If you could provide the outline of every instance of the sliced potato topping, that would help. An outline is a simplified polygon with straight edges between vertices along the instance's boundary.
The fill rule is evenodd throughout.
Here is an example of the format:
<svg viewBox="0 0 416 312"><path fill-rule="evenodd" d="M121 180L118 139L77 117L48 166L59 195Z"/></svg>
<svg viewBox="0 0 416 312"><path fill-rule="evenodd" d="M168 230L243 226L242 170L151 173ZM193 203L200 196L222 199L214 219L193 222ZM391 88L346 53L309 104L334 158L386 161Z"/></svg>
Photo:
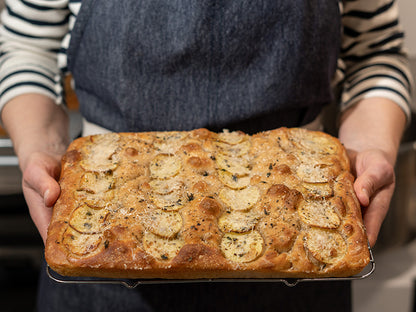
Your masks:
<svg viewBox="0 0 416 312"><path fill-rule="evenodd" d="M96 194L98 193L102 193L114 188L115 180L112 175L106 172L86 172L81 179L80 185L80 189L88 192Z"/></svg>
<svg viewBox="0 0 416 312"><path fill-rule="evenodd" d="M298 208L298 212L303 222L312 226L331 229L335 229L339 227L341 223L341 221L330 201L326 200L304 200L299 204Z"/></svg>
<svg viewBox="0 0 416 312"><path fill-rule="evenodd" d="M331 177L331 168L325 164L302 163L298 167L296 172L298 176L302 181L310 183L324 183L328 182Z"/></svg>
<svg viewBox="0 0 416 312"><path fill-rule="evenodd" d="M224 232L234 232L241 233L250 231L254 229L260 218L258 214L252 211L245 212L241 211L233 211L224 213L219 219L218 223L220 230Z"/></svg>
<svg viewBox="0 0 416 312"><path fill-rule="evenodd" d="M95 209L88 206L84 204L75 209L72 214L70 218L69 225L77 231L81 233L90 234L100 233L102 230L102 226L106 219L109 213L106 209Z"/></svg>
<svg viewBox="0 0 416 312"><path fill-rule="evenodd" d="M98 208L103 208L108 206L113 200L115 196L115 193L113 189L103 193L98 193L96 194L85 191L75 191L75 195L78 199L78 200L83 202L89 206L91 207Z"/></svg>
<svg viewBox="0 0 416 312"><path fill-rule="evenodd" d="M233 156L242 156L248 154L249 151L251 146L250 141L247 140L233 145L227 143L221 142L215 142L215 146L219 149L220 152L226 155Z"/></svg>
<svg viewBox="0 0 416 312"><path fill-rule="evenodd" d="M336 142L325 135L316 135L312 132L306 130L304 129L296 128L290 130L292 135L291 136L292 142L302 149L306 149L308 151L312 153L317 153L323 155L328 155L336 153L339 147L334 143Z"/></svg>
<svg viewBox="0 0 416 312"><path fill-rule="evenodd" d="M175 239L171 240L161 237L150 232L145 232L143 239L143 246L146 252L150 254L158 260L169 260L175 257L183 246L184 244L183 240L179 239Z"/></svg>
<svg viewBox="0 0 416 312"><path fill-rule="evenodd" d="M167 133L162 133L156 136L156 138L153 144L160 152L165 153L171 153L176 151L181 145L180 141L185 139L186 138L188 134L185 132L165 132Z"/></svg>
<svg viewBox="0 0 416 312"><path fill-rule="evenodd" d="M179 173L182 166L180 158L174 155L170 154L158 154L152 161L150 165L151 178L166 179L174 176Z"/></svg>
<svg viewBox="0 0 416 312"><path fill-rule="evenodd" d="M92 144L87 146L88 152L87 151L88 157L82 160L80 164L83 169L87 171L99 172L112 171L116 169L118 165L118 163L114 156L118 147L119 135L115 133L109 133L111 134L91 136Z"/></svg>
<svg viewBox="0 0 416 312"><path fill-rule="evenodd" d="M216 163L218 167L218 168L223 169L233 174L233 175L240 176L248 175L250 173L249 162L248 160L241 157L235 157L229 156L222 154L217 154L216 159Z"/></svg>
<svg viewBox="0 0 416 312"><path fill-rule="evenodd" d="M314 258L319 261L323 263L331 264L336 262L340 260L346 253L347 249L347 245L341 234L335 231L317 228L311 228L306 235L305 243L305 247Z"/></svg>
<svg viewBox="0 0 416 312"><path fill-rule="evenodd" d="M179 181L174 179L162 180L154 179L156 180L151 180L149 183L152 189L152 192L157 193L155 194L166 195L172 193L173 191L177 192L183 187L183 183Z"/></svg>
<svg viewBox="0 0 416 312"><path fill-rule="evenodd" d="M162 195L162 194L153 193L149 194L149 197L153 204L159 208L166 211L176 211L183 207L185 203L185 199L183 193L184 192L180 192L174 191L173 192L166 194Z"/></svg>
<svg viewBox="0 0 416 312"><path fill-rule="evenodd" d="M237 131L230 132L225 130L224 132L218 134L218 139L222 142L232 145L234 145L239 143L243 141L243 138L244 140L246 136L243 132Z"/></svg>
<svg viewBox="0 0 416 312"><path fill-rule="evenodd" d="M116 160L112 159L104 158L100 158L97 156L93 156L81 161L80 164L83 169L87 171L104 172L113 171L118 167L118 163Z"/></svg>
<svg viewBox="0 0 416 312"><path fill-rule="evenodd" d="M306 151L297 149L292 152L293 157L294 155L300 163L304 163L307 166L317 166L321 168L328 167L332 167L335 165L334 162L334 157L331 155L325 155L317 153L313 153L309 151Z"/></svg>
<svg viewBox="0 0 416 312"><path fill-rule="evenodd" d="M222 183L229 187L233 189L241 189L247 187L250 183L250 177L248 176L242 176L240 177L222 169L218 170L217 169L219 179Z"/></svg>
<svg viewBox="0 0 416 312"><path fill-rule="evenodd" d="M96 250L100 244L102 240L101 234L88 234L80 233L76 231L70 227L68 227L63 235L63 245L71 252L76 255L80 256L84 256Z"/></svg>
<svg viewBox="0 0 416 312"><path fill-rule="evenodd" d="M219 194L219 198L228 206L233 210L240 211L244 211L249 209L257 203L260 197L260 193L258 188L254 186L250 186L242 189L235 189L225 188L221 189Z"/></svg>
<svg viewBox="0 0 416 312"><path fill-rule="evenodd" d="M148 212L142 220L145 227L146 228L153 233L165 238L171 238L175 236L181 230L183 221L179 213L174 211L163 211L159 209L153 209Z"/></svg>
<svg viewBox="0 0 416 312"><path fill-rule="evenodd" d="M246 263L253 261L261 255L263 248L263 239L259 232L255 231L249 231L251 232L240 234L242 233L226 233L223 237L221 243L221 249L225 257L230 260L234 262Z"/></svg>
<svg viewBox="0 0 416 312"><path fill-rule="evenodd" d="M304 189L303 193L308 197L313 198L327 198L333 195L333 190L330 185L329 183L310 183L304 182L302 185Z"/></svg>
<svg viewBox="0 0 416 312"><path fill-rule="evenodd" d="M91 257L106 248L108 252L116 248L139 248L145 255L146 263L155 267L177 269L175 255L190 261L199 255L221 251L227 263L243 269L256 268L259 261L260 269L280 270L284 259L296 274L299 268L312 274L337 262L343 267L343 258L349 247L351 235L358 235L360 228L350 216L353 210L351 195L352 181L341 169L349 166L343 164L341 144L329 137L300 129L287 129L250 136L238 131L217 134L201 129L194 132L153 132L142 138L139 133L128 136L113 134L92 136L86 145L67 155L66 171L74 167L78 175L75 182L71 177L62 179L64 191L70 189L72 199L64 203L65 224L56 239L72 258ZM126 252L126 259L134 266L137 256L137 252ZM198 247L179 251L186 243ZM78 182L76 190L69 188Z"/></svg>

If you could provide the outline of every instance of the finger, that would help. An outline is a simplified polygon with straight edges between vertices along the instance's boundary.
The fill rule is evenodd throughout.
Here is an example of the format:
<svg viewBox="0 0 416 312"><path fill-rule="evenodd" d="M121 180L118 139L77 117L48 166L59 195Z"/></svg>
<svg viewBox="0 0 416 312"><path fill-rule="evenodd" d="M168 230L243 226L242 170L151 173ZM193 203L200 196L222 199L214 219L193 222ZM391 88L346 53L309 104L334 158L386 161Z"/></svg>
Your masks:
<svg viewBox="0 0 416 312"><path fill-rule="evenodd" d="M57 180L60 170L60 164L58 160L48 155L36 153L33 153L23 173L22 187L24 195L29 208L30 214L44 242L46 241L47 229L51 218L52 212L51 206L55 203L60 193L60 188Z"/></svg>
<svg viewBox="0 0 416 312"><path fill-rule="evenodd" d="M47 230L52 214L52 210L51 208L56 201L60 193L60 189L56 180L52 177L49 174L44 168L37 166L32 166L27 169L24 174L23 185L23 190L26 201L28 205L31 217L36 226L43 241L45 243L47 235Z"/></svg>
<svg viewBox="0 0 416 312"><path fill-rule="evenodd" d="M54 204L59 196L60 192L60 188L54 176L51 176L50 170L45 169L44 167L40 166L32 165L34 166L28 166L23 175L23 186L34 191L34 192L39 194L43 200L45 206L50 207Z"/></svg>
<svg viewBox="0 0 416 312"><path fill-rule="evenodd" d="M381 190L374 195L370 205L364 209L363 214L363 219L367 232L368 239L371 246L375 245L378 235L384 219L388 211L392 194L395 186L391 185Z"/></svg>
<svg viewBox="0 0 416 312"><path fill-rule="evenodd" d="M368 167L359 175L354 184L354 189L361 204L366 208L370 203L371 197L375 195L377 191L390 184L394 184L394 169L390 164L386 162L385 164L375 164Z"/></svg>
<svg viewBox="0 0 416 312"><path fill-rule="evenodd" d="M355 168L357 156L358 154L355 150L347 149L347 154L350 161L351 169L351 171L354 175L355 176L357 175L356 170L356 166Z"/></svg>
<svg viewBox="0 0 416 312"><path fill-rule="evenodd" d="M23 191L25 199L28 204L30 214L33 221L36 226L41 237L44 243L46 242L47 232L48 227L52 214L52 209L45 206L43 198L34 190L30 188L24 187Z"/></svg>

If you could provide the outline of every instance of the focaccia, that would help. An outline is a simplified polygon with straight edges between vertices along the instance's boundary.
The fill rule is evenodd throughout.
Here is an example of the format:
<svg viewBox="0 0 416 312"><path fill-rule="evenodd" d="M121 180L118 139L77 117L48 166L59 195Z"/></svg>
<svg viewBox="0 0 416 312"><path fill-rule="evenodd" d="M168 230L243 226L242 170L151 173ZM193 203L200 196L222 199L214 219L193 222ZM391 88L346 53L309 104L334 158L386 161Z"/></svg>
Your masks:
<svg viewBox="0 0 416 312"><path fill-rule="evenodd" d="M125 278L161 278L172 279L222 278L341 277L357 274L369 263L370 256L359 204L353 190L353 179L345 149L337 139L324 133L297 128L281 128L252 135L227 131L216 133L201 129L185 132L112 133L78 138L70 145L62 161L62 170L60 180L61 194L54 207L46 245L46 260L51 268L62 275Z"/></svg>

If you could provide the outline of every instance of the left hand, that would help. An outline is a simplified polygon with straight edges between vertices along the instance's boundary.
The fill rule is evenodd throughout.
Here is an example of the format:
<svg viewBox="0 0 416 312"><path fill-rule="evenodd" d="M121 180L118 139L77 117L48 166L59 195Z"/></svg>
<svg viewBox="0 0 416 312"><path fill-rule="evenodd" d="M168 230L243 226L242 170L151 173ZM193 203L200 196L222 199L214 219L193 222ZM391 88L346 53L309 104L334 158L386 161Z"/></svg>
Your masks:
<svg viewBox="0 0 416 312"><path fill-rule="evenodd" d="M363 219L367 232L370 245L374 246L383 221L388 211L391 199L393 195L395 186L395 174L393 165L388 160L388 158L383 151L375 149L372 149L359 152L348 151L353 172L356 176L356 180L354 184L354 189L360 203L363 208Z"/></svg>

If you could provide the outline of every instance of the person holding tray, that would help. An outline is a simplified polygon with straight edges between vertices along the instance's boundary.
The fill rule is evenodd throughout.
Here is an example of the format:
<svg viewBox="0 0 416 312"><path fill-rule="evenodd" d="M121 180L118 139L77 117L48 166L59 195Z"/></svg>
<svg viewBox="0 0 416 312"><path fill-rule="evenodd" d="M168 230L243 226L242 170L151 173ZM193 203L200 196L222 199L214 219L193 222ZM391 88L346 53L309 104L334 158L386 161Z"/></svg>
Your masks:
<svg viewBox="0 0 416 312"><path fill-rule="evenodd" d="M335 102L340 112L338 136L347 149L356 178L354 189L363 208L363 216L370 244L374 245L394 190L394 164L403 131L410 118L410 91L412 82L403 45L403 33L399 23L397 2L389 0L352 1L210 1L107 1L103 2L62 0L45 1L29 0L9 1L2 15L2 26L0 30L0 100L2 121L13 142L23 175L23 190L32 218L45 241L52 208L60 192L57 180L60 170L60 160L68 145L68 118L64 108L62 81L65 74L72 73L84 121L83 135L106 131L140 131L187 130L203 127L216 131L224 128L252 133L284 126L322 129L323 108ZM293 289L277 284L214 284L158 285L132 290L106 285L57 285L47 279L42 270L38 304L39 311L93 311L208 310L234 309L267 311L281 307L290 310L310 311L318 307L322 310L350 311L350 283L338 282L299 285Z"/></svg>

